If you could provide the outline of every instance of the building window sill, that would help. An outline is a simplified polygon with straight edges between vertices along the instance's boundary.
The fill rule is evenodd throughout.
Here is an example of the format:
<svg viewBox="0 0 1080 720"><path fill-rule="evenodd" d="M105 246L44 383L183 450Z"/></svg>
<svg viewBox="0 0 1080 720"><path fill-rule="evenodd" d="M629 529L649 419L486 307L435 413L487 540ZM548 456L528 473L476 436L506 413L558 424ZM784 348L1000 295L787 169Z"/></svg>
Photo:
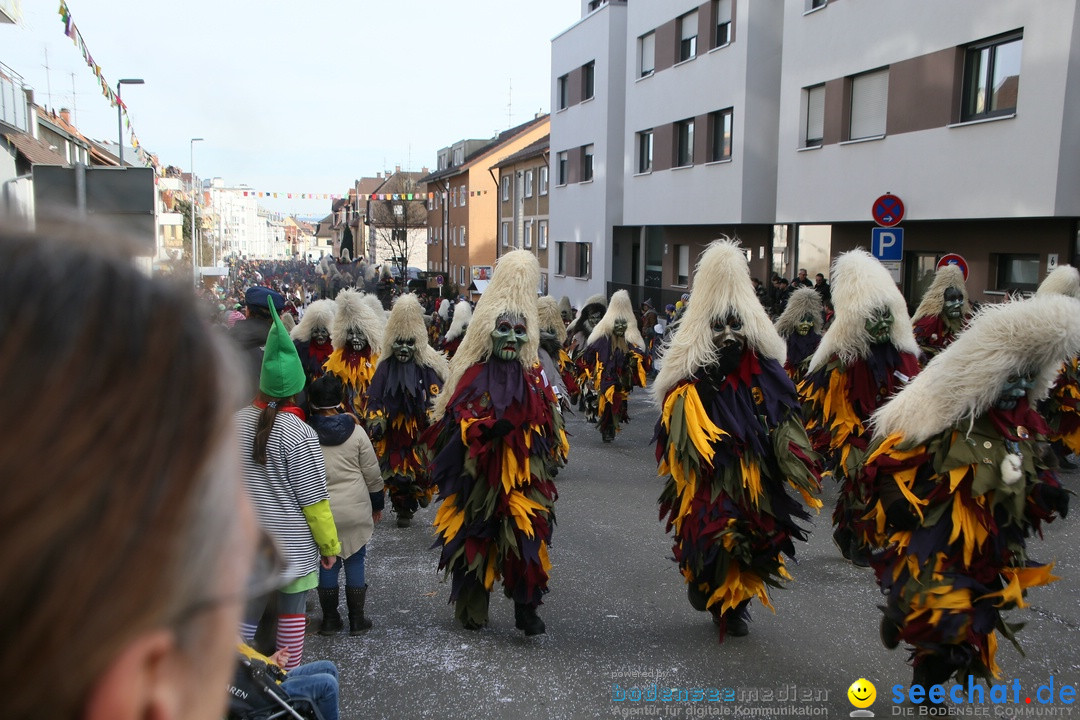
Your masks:
<svg viewBox="0 0 1080 720"><path fill-rule="evenodd" d="M595 99L595 93L594 95L587 98L582 99L579 103L580 104L585 104L591 102Z"/></svg>
<svg viewBox="0 0 1080 720"><path fill-rule="evenodd" d="M807 145L799 147L795 150L798 152L803 152L808 151L821 150L824 144L817 144L815 145Z"/></svg>
<svg viewBox="0 0 1080 720"><path fill-rule="evenodd" d="M679 61L674 64L673 67L678 67L694 61L697 57L696 53L695 55L688 58L684 60Z"/></svg>
<svg viewBox="0 0 1080 720"><path fill-rule="evenodd" d="M706 54L711 54L715 52L726 48L731 45L731 41L727 42L709 50Z"/></svg>
<svg viewBox="0 0 1080 720"><path fill-rule="evenodd" d="M577 184L590 184L594 182L595 181L591 177L590 179L581 181Z"/></svg>
<svg viewBox="0 0 1080 720"><path fill-rule="evenodd" d="M637 177L647 176L652 174L652 170L651 169L649 170L636 173L632 176Z"/></svg>
<svg viewBox="0 0 1080 720"><path fill-rule="evenodd" d="M557 113L565 112L569 107L571 107L569 104L568 106L562 107L557 109L556 112Z"/></svg>
<svg viewBox="0 0 1080 720"><path fill-rule="evenodd" d="M1013 119L1016 117L1016 113L1010 113L1012 114L1001 115L993 117L975 119L946 125L946 127L951 129L1000 121Z"/></svg>
<svg viewBox="0 0 1080 720"><path fill-rule="evenodd" d="M653 77L655 74L655 70L652 70L647 73L638 77L634 82L640 82L649 78Z"/></svg>
<svg viewBox="0 0 1080 720"><path fill-rule="evenodd" d="M693 163L690 164L677 166L671 168L673 171L690 169L694 167Z"/></svg>
<svg viewBox="0 0 1080 720"><path fill-rule="evenodd" d="M828 4L827 2L820 6L806 10L803 14L805 16L824 10Z"/></svg>
<svg viewBox="0 0 1080 720"><path fill-rule="evenodd" d="M706 166L726 164L732 163L733 159L729 157L722 159L711 161L705 163Z"/></svg>
<svg viewBox="0 0 1080 720"><path fill-rule="evenodd" d="M869 136L869 137L853 139L840 142L839 145L843 146L847 145L860 144L869 142L873 142L885 139L886 135L882 134L883 135Z"/></svg>

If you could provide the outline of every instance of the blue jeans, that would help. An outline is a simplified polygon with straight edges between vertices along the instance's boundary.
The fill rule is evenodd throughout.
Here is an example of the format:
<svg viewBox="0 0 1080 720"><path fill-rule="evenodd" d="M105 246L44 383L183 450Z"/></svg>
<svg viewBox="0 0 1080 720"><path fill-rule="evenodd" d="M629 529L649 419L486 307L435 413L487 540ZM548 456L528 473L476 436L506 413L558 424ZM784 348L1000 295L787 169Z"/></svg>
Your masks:
<svg viewBox="0 0 1080 720"><path fill-rule="evenodd" d="M339 720L338 689L338 672L334 663L329 661L318 661L304 664L288 672L285 680L281 684L282 689L291 697L303 696L312 700L326 720Z"/></svg>
<svg viewBox="0 0 1080 720"><path fill-rule="evenodd" d="M366 545L344 561L338 558L333 567L328 570L320 566L319 588L338 588L340 570L344 564L346 587L360 588L365 586L365 563Z"/></svg>

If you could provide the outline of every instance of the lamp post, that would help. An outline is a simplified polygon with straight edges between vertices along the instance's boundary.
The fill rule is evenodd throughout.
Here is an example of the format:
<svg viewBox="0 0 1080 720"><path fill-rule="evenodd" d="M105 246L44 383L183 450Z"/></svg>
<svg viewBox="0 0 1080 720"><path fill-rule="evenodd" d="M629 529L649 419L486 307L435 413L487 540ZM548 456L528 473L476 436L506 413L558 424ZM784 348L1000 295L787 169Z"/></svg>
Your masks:
<svg viewBox="0 0 1080 720"><path fill-rule="evenodd" d="M118 155L120 168L124 166L123 157L123 106L121 102L121 86L125 84L144 84L144 80L137 78L118 79L117 86L118 127L119 143Z"/></svg>
<svg viewBox="0 0 1080 720"><path fill-rule="evenodd" d="M199 281L198 268L198 250L196 224L196 194L197 190L194 170L193 153L194 143L203 141L203 138L190 138L190 167L192 191L191 198L191 234L192 250L191 255L193 266L193 281L197 289Z"/></svg>

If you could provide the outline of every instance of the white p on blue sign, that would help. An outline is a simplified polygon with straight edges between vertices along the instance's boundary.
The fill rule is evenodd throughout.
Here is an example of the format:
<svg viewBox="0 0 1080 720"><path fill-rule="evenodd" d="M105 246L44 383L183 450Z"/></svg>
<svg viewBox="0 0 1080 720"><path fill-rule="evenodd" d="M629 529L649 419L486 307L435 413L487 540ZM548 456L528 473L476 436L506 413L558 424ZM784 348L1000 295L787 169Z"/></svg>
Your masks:
<svg viewBox="0 0 1080 720"><path fill-rule="evenodd" d="M900 261L903 257L903 229L899 227L874 227L872 231L872 255L880 261Z"/></svg>

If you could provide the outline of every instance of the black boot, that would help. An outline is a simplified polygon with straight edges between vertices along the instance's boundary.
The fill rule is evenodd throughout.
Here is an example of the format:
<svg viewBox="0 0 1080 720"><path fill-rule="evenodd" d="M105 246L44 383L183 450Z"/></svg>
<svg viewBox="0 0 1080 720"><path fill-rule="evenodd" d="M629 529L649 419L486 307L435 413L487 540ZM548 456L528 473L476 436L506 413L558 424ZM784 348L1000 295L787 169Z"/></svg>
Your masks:
<svg viewBox="0 0 1080 720"><path fill-rule="evenodd" d="M397 527L402 528L406 528L410 526L413 513L409 511L399 511L397 519Z"/></svg>
<svg viewBox="0 0 1080 720"><path fill-rule="evenodd" d="M891 650L896 648L899 644L901 628L897 623L886 615L882 617L879 629L881 641L886 648Z"/></svg>
<svg viewBox="0 0 1080 720"><path fill-rule="evenodd" d="M743 637L749 634L749 628L746 621L748 617L747 607L750 601L744 601L735 608L724 613L724 619L726 622L726 635L737 637Z"/></svg>
<svg viewBox="0 0 1080 720"><path fill-rule="evenodd" d="M921 658L918 664L914 667L912 685L921 685L926 693L923 701L918 705L932 706L945 703L935 703L928 698L929 689L934 685L942 685L950 679L956 669L946 658L936 655L926 655Z"/></svg>
<svg viewBox="0 0 1080 720"><path fill-rule="evenodd" d="M870 557L869 548L853 536L850 543L850 548L848 556L853 565L862 568L866 568L870 566Z"/></svg>
<svg viewBox="0 0 1080 720"><path fill-rule="evenodd" d="M841 552L844 559L851 560L851 533L839 527L834 529L832 536L834 543Z"/></svg>
<svg viewBox="0 0 1080 720"><path fill-rule="evenodd" d="M366 599L367 585L360 587L346 587L346 597L349 619L349 636L359 635L373 626L373 622L364 616L364 608Z"/></svg>
<svg viewBox="0 0 1080 720"><path fill-rule="evenodd" d="M532 636L545 633L546 627L542 619L538 616L534 607L530 605L515 602L515 625L517 629L524 631L525 636Z"/></svg>
<svg viewBox="0 0 1080 720"><path fill-rule="evenodd" d="M703 612L707 610L708 595L698 587L697 583L692 582L687 585L687 593L688 599L691 605L695 610Z"/></svg>
<svg viewBox="0 0 1080 720"><path fill-rule="evenodd" d="M339 587L330 588L318 587L318 595L322 613L322 620L317 634L329 636L339 633L344 627L342 619L338 609L339 595Z"/></svg>

